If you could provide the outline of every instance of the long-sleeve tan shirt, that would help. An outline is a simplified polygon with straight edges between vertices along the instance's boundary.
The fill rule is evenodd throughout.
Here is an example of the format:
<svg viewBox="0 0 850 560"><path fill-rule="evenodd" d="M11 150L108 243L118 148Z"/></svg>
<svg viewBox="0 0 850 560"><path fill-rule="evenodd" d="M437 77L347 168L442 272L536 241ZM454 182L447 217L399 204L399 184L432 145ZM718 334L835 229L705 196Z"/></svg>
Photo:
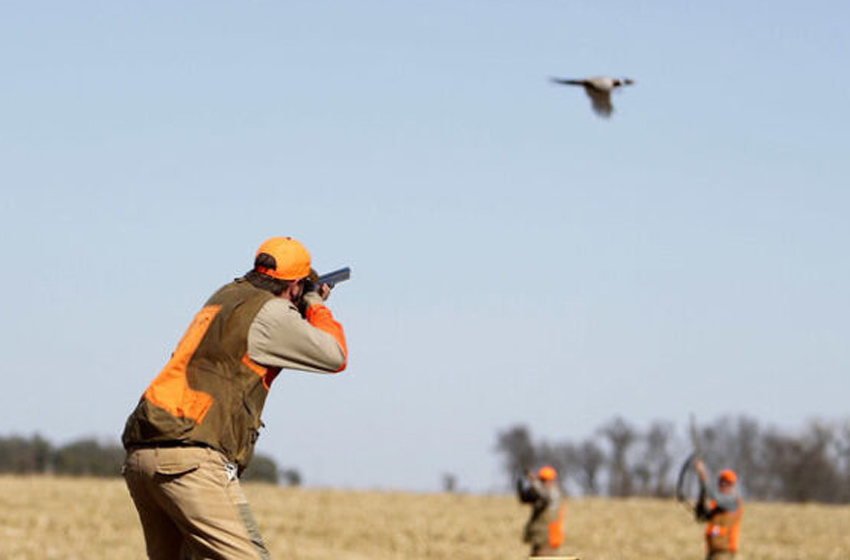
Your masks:
<svg viewBox="0 0 850 560"><path fill-rule="evenodd" d="M277 297L266 302L256 316L250 326L248 336L248 354L252 360L265 366L294 369L320 373L330 373L340 371L346 365L346 347L334 334L323 329L329 321L341 332L342 327L333 319L318 297L310 301L310 308L305 319L291 301ZM320 308L327 311L321 322L311 320L311 312Z"/></svg>

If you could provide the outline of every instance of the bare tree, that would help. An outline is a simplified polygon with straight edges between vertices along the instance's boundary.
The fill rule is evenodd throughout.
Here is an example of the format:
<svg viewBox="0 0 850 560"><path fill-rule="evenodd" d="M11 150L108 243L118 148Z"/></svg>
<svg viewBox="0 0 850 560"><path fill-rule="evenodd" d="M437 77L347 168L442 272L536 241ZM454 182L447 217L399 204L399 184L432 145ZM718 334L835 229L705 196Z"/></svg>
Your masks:
<svg viewBox="0 0 850 560"><path fill-rule="evenodd" d="M291 487L298 487L302 485L303 480L300 471L295 468L285 468L280 471L280 477L282 478L284 485Z"/></svg>
<svg viewBox="0 0 850 560"><path fill-rule="evenodd" d="M443 492L448 493L455 493L457 490L457 477L452 473L444 473L442 476L442 486Z"/></svg>
<svg viewBox="0 0 850 560"><path fill-rule="evenodd" d="M835 435L833 429L825 424L812 423L802 437L797 438L783 434L774 430L765 435L765 460L771 467L772 474L769 498L800 502L816 501L823 502L836 502L840 500L840 493L835 491L841 488L841 476L830 453L834 449Z"/></svg>
<svg viewBox="0 0 850 560"><path fill-rule="evenodd" d="M647 463L643 462L642 460L638 460L630 469L631 487L631 495L647 496L651 495L652 473Z"/></svg>
<svg viewBox="0 0 850 560"><path fill-rule="evenodd" d="M669 447L674 431L672 424L661 421L657 421L652 424L643 438L644 442L644 452L641 458L641 462L646 473L643 477L645 481L642 485L642 494L658 497L666 497L671 496L673 492L672 483L669 479L673 461Z"/></svg>
<svg viewBox="0 0 850 560"><path fill-rule="evenodd" d="M850 420L846 420L836 432L837 466L841 480L841 487L839 493L841 502L846 503L850 502Z"/></svg>
<svg viewBox="0 0 850 560"><path fill-rule="evenodd" d="M7 438L0 438L0 473L12 473L23 474L44 473L52 470L55 451L50 443L37 434L30 438L15 436Z"/></svg>
<svg viewBox="0 0 850 560"><path fill-rule="evenodd" d="M751 418L741 416L736 421L735 428L736 428L734 445L733 464L740 476L742 486L752 495L757 496L766 494L769 484L769 466L763 462L764 444L762 431L757 421Z"/></svg>
<svg viewBox="0 0 850 560"><path fill-rule="evenodd" d="M724 417L706 426L702 427L699 431L699 435L701 451L704 457L706 457L710 465L718 466L724 468L731 467L734 463L732 456L732 449L734 446L732 442L732 436L731 421L728 417Z"/></svg>
<svg viewBox="0 0 850 560"><path fill-rule="evenodd" d="M241 473L240 479L244 481L257 482L265 482L273 484L278 484L280 477L280 472L275 460L269 456L257 453L253 457L248 467Z"/></svg>
<svg viewBox="0 0 850 560"><path fill-rule="evenodd" d="M107 477L120 475L121 467L125 457L125 450L119 445L113 443L101 442L94 438L84 438L70 443L58 449L54 457L57 472L65 474Z"/></svg>
<svg viewBox="0 0 850 560"><path fill-rule="evenodd" d="M809 424L801 439L803 451L801 468L802 472L796 486L791 487L801 493L802 501L815 501L829 503L838 502L840 498L841 476L837 467L838 462L836 450L837 440L835 430L831 425L817 420Z"/></svg>
<svg viewBox="0 0 850 560"><path fill-rule="evenodd" d="M584 495L598 495L600 491L599 484L599 475L606 461L606 457L601 447L592 440L588 439L583 442L580 446L576 448L577 478Z"/></svg>
<svg viewBox="0 0 850 560"><path fill-rule="evenodd" d="M637 431L627 422L623 418L617 417L602 428L601 433L606 439L610 447L609 464L609 495L616 497L632 496L634 483L628 462L628 452L637 439Z"/></svg>
<svg viewBox="0 0 850 560"><path fill-rule="evenodd" d="M508 476L512 478L525 471L534 467L537 461L537 453L531 439L530 433L527 427L523 425L517 425L497 434L496 451L504 456L504 468Z"/></svg>

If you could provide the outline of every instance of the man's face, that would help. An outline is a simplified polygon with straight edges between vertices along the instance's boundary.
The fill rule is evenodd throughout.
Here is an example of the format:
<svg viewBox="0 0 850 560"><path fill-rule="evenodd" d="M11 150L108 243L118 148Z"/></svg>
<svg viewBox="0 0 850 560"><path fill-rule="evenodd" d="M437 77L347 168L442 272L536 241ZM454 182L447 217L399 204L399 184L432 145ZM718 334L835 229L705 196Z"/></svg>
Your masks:
<svg viewBox="0 0 850 560"><path fill-rule="evenodd" d="M283 297L290 300L290 301L297 302L303 293L303 278L296 281L292 281L287 288L280 296Z"/></svg>
<svg viewBox="0 0 850 560"><path fill-rule="evenodd" d="M294 295L293 299L298 299L303 295L304 289L304 279L301 279L294 283Z"/></svg>
<svg viewBox="0 0 850 560"><path fill-rule="evenodd" d="M718 481L718 488L721 493L728 493L732 491L734 485L725 478L720 478Z"/></svg>

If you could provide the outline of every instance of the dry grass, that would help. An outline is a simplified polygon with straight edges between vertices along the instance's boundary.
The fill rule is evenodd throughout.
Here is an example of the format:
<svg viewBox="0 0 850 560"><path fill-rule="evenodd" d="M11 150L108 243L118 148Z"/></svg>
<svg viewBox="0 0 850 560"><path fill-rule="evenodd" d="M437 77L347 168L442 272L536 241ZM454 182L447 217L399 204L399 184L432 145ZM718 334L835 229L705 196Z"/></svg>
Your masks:
<svg viewBox="0 0 850 560"><path fill-rule="evenodd" d="M263 485L246 485L246 491L274 559L296 560L418 560L518 560L526 557L526 548L518 539L528 511L511 497L286 489ZM39 477L5 477L0 477L0 560L106 559L115 560L145 559L144 546L136 514L122 481ZM641 558L678 560L702 558L701 527L690 521L684 509L668 501L583 499L569 501L566 551L587 560ZM850 508L806 505L747 504L739 560L845 560L850 558Z"/></svg>

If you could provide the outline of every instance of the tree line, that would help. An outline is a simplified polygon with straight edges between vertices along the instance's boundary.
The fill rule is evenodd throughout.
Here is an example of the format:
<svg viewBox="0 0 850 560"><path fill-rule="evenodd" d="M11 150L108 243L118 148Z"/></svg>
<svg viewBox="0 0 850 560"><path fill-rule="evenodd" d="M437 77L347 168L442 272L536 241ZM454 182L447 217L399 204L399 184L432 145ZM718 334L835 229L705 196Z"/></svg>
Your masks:
<svg viewBox="0 0 850 560"><path fill-rule="evenodd" d="M511 481L527 470L549 463L560 472L562 485L570 493L593 496L629 497L634 496L669 497L674 494L680 467L694 446L690 432L683 436L669 421L653 421L644 430L620 417L615 417L594 430L590 436L580 441L559 441L535 440L526 425L515 425L498 432L495 450L502 458L504 471ZM770 501L839 503L850 503L850 420L841 422L811 421L801 429L792 431L761 425L757 420L744 416L726 416L700 426L694 431L701 455L710 469L733 468L737 473L741 492L747 498Z"/></svg>
<svg viewBox="0 0 850 560"><path fill-rule="evenodd" d="M55 446L38 434L28 438L19 436L0 437L0 474L51 474L77 476L112 477L120 476L125 456L125 449L120 445L91 438L80 439L61 446ZM248 467L240 478L246 481L257 481L290 486L299 486L302 481L300 472L293 468L280 468L271 457L261 454L256 454Z"/></svg>

